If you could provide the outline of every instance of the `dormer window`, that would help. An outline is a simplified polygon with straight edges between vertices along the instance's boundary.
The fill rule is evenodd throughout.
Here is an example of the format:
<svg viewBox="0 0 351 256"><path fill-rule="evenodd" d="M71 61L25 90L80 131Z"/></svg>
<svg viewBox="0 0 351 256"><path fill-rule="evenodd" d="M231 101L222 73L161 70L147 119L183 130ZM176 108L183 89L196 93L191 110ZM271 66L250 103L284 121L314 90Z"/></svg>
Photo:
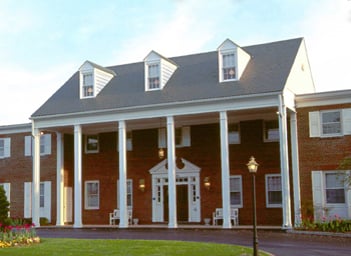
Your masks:
<svg viewBox="0 0 351 256"><path fill-rule="evenodd" d="M223 69L222 67L223 75L223 80L229 80L236 79L236 65L235 54L233 53L227 53L229 54L224 54L222 55L223 59Z"/></svg>
<svg viewBox="0 0 351 256"><path fill-rule="evenodd" d="M148 67L148 89L151 90L156 89L160 89L160 66L157 62L156 64L149 64Z"/></svg>
<svg viewBox="0 0 351 256"><path fill-rule="evenodd" d="M218 48L218 58L219 68L218 66L219 74L219 82L226 82L239 80L243 73L247 65L250 60L250 55L245 51L233 42L227 38Z"/></svg>
<svg viewBox="0 0 351 256"><path fill-rule="evenodd" d="M89 98L96 97L116 74L111 70L98 65L93 63L87 60L80 68L79 70L80 98Z"/></svg>
<svg viewBox="0 0 351 256"><path fill-rule="evenodd" d="M166 85L169 80L177 68L177 65L171 60L162 56L154 51L151 51L144 60L145 66L145 91L151 91L162 90Z"/></svg>
<svg viewBox="0 0 351 256"><path fill-rule="evenodd" d="M83 97L93 97L94 95L94 84L93 73L85 73L87 74L82 74L83 78Z"/></svg>

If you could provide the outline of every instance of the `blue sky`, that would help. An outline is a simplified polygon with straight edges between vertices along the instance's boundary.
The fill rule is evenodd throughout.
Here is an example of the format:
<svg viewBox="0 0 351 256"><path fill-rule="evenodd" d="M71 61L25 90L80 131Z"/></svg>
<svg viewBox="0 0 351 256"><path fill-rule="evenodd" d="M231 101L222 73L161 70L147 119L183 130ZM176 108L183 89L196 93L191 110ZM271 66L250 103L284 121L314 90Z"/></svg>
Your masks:
<svg viewBox="0 0 351 256"><path fill-rule="evenodd" d="M76 0L0 0L0 85L2 89L0 104L0 125L14 124L29 122L30 115L52 95L80 66L86 59L103 66L107 66L142 61L150 51L154 50L165 56L169 57L215 50L227 37L241 46L251 45L300 37L305 38L314 81L317 91L351 89L350 63L351 55L351 0L321 0L317 1L295 0L218 0L214 1L194 0L165 0L153 1L131 0L127 1L117 0L82 1Z"/></svg>

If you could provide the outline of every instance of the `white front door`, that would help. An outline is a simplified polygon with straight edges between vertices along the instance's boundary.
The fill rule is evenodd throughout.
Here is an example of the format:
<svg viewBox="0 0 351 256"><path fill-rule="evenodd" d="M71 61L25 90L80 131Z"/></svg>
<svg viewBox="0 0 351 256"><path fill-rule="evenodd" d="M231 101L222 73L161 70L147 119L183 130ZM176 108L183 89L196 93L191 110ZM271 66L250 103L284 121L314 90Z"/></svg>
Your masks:
<svg viewBox="0 0 351 256"><path fill-rule="evenodd" d="M184 220L190 222L201 222L200 186L200 176L199 178L200 168L182 158L184 166L181 170L177 168L176 172L177 200L177 220ZM168 177L166 165L166 160L163 161L150 170L152 177L152 222L163 222L168 220Z"/></svg>

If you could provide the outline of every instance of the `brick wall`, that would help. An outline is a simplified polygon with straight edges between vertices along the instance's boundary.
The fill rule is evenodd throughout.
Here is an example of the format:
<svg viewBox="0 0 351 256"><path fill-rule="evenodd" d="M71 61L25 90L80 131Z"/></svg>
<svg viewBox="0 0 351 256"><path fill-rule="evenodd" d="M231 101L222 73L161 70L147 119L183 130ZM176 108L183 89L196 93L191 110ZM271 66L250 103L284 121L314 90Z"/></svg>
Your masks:
<svg viewBox="0 0 351 256"><path fill-rule="evenodd" d="M350 108L351 104L345 104L343 105L334 105L313 107L299 108L297 113L298 129L299 153L301 198L301 202L303 209L303 213L305 213L308 207L312 207L312 191L311 170L336 170L341 161L346 157L351 156L351 137L350 135L338 137L322 138L309 138L309 112L316 111L334 109Z"/></svg>
<svg viewBox="0 0 351 256"><path fill-rule="evenodd" d="M230 152L230 175L242 175L243 187L243 201L244 207L240 209L240 224L251 224L252 220L251 183L251 176L248 172L246 165L251 155L255 156L260 165L256 179L258 224L275 225L282 225L282 208L266 208L265 179L265 174L272 173L280 173L279 148L279 142L263 143L263 120L241 122L241 144L229 146ZM219 124L191 126L191 147L181 148L176 148L176 155L187 160L200 167L201 218L211 218L215 208L222 207L221 176L220 146L219 137ZM84 194L83 195L83 224L108 224L108 213L116 207L117 201L116 182L119 176L118 167L117 133L105 133L100 135L100 151L96 154L83 154L83 193L84 193L84 182L88 180L100 180L100 210L86 210L84 206ZM139 219L141 224L151 223L152 215L151 177L149 170L162 160L158 159L157 130L141 130L133 131L133 150L127 153L127 178L133 180L133 216ZM73 135L65 135L65 186L73 186ZM211 187L209 191L203 187L203 181L206 176L211 178ZM144 179L146 188L144 192L138 189L139 179Z"/></svg>

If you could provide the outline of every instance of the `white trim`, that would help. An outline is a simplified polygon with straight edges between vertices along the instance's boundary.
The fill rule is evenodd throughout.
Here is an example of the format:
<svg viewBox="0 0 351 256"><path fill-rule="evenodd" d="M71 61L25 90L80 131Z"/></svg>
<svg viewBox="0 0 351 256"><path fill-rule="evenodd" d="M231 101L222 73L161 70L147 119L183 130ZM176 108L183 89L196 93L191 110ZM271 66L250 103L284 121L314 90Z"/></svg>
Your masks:
<svg viewBox="0 0 351 256"><path fill-rule="evenodd" d="M338 91L334 91L322 92L310 94L296 95L296 104L297 108L309 107L320 106L332 105L347 104L351 103L351 90L340 90Z"/></svg>
<svg viewBox="0 0 351 256"><path fill-rule="evenodd" d="M32 129L32 124L30 123L24 123L26 124L22 124L8 125L0 126L0 135L6 134L6 135L10 134L23 133L30 133Z"/></svg>
<svg viewBox="0 0 351 256"><path fill-rule="evenodd" d="M187 101L173 103L145 105L134 107L127 107L115 109L110 109L71 113L51 115L36 117L32 117L35 128L47 128L59 126L70 126L73 124L82 124L112 122L122 120L135 120L148 118L163 117L167 115L175 115L173 116L206 113L211 113L223 111L246 110L278 106L277 96L279 92L273 93L266 93L250 95L246 95L231 97L226 97L215 99L210 99Z"/></svg>

